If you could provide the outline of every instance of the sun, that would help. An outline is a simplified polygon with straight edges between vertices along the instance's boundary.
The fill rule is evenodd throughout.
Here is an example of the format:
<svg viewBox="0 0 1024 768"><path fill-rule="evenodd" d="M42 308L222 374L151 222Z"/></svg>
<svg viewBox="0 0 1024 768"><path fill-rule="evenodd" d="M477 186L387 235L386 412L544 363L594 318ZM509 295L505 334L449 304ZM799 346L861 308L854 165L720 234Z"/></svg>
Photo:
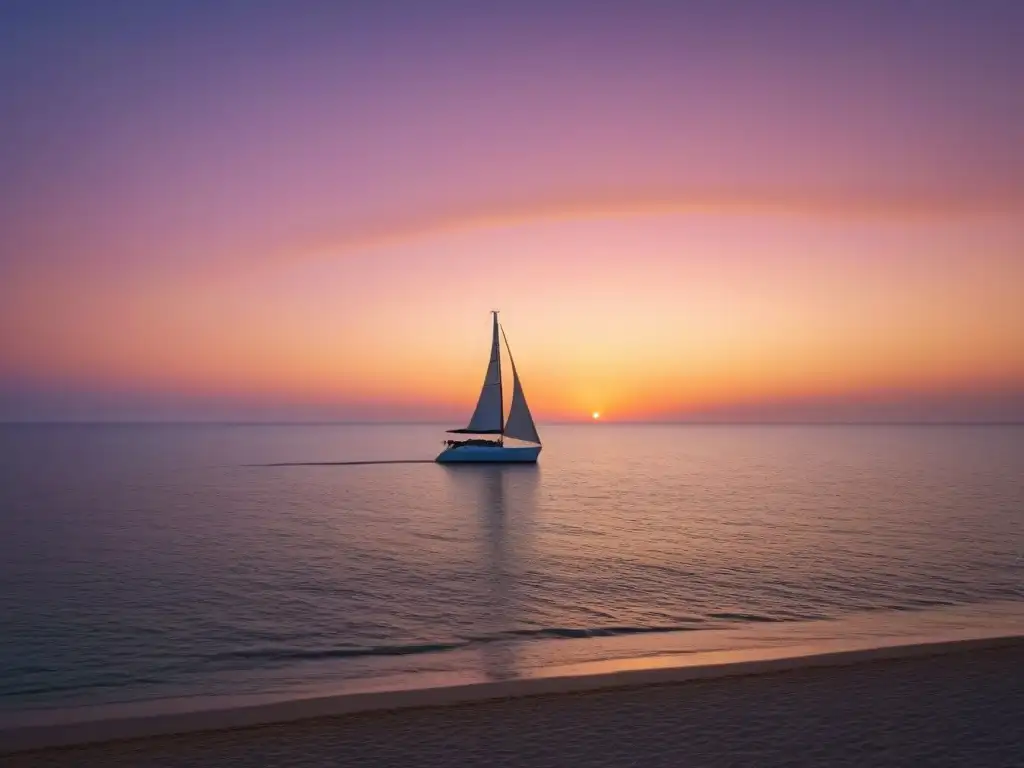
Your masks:
<svg viewBox="0 0 1024 768"><path fill-rule="evenodd" d="M595 411L592 413L592 417L595 421L599 419L601 415L599 411Z"/></svg>

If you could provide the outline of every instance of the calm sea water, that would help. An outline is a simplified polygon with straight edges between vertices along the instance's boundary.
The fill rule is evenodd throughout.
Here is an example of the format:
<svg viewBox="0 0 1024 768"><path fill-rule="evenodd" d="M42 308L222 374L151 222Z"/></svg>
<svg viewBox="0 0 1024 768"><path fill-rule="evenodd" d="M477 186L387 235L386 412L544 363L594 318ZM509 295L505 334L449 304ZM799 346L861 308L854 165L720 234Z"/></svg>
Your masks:
<svg viewBox="0 0 1024 768"><path fill-rule="evenodd" d="M447 467L426 463L337 466L260 466L273 463L432 459L443 436L440 426L0 426L0 709L14 710L148 699L286 690L306 683L442 670L478 663L498 677L555 646L584 658L605 653L602 638L642 634L653 651L683 632L835 618L868 611L881 613L996 601L1024 601L1024 429L1019 427L563 426L544 428L545 449L538 467Z"/></svg>

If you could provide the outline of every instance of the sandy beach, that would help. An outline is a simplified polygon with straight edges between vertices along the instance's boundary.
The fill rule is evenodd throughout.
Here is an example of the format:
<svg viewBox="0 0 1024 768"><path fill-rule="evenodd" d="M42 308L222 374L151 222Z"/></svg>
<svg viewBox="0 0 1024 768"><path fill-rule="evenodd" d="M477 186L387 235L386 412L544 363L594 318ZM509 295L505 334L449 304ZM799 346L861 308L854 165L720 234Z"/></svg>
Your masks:
<svg viewBox="0 0 1024 768"><path fill-rule="evenodd" d="M935 656L865 662L848 665L582 693L555 694L469 704L327 717L280 725L162 737L7 755L9 768L176 766L381 766L545 766L568 765L618 766L733 765L919 765L1024 766L1024 733L1020 726L1024 705L1024 642L980 650L951 650Z"/></svg>

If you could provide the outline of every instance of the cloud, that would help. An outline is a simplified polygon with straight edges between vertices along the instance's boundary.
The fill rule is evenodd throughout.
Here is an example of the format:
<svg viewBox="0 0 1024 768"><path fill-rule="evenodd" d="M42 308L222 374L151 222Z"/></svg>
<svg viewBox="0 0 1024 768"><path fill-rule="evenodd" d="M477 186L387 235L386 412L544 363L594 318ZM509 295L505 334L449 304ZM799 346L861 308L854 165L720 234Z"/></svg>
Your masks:
<svg viewBox="0 0 1024 768"><path fill-rule="evenodd" d="M329 258L370 249L403 244L454 233L502 228L539 223L690 214L779 216L852 219L925 220L969 216L1024 213L1024 190L1001 190L985 195L842 194L833 192L800 193L756 191L683 193L676 191L616 192L539 197L531 200L509 200L461 205L417 215L390 213L377 218L350 222L303 244L292 245L278 255L285 259Z"/></svg>

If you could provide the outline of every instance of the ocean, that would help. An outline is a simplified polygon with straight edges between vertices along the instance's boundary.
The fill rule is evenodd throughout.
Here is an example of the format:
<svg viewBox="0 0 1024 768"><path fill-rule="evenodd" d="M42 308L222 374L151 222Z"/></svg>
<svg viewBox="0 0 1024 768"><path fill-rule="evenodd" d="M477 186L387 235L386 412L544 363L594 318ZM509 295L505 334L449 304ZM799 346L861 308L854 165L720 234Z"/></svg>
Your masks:
<svg viewBox="0 0 1024 768"><path fill-rule="evenodd" d="M985 606L1024 606L1024 426L648 426L591 424L540 427L545 446L538 466L442 466L431 463L444 437L442 425L5 425L0 433L0 713L168 700L194 702L250 695L286 697L425 674L507 679L546 665L733 646L742 638L778 639L797 626L805 636L826 637L845 619L864 617L883 627L888 618L964 606L984 615Z"/></svg>

